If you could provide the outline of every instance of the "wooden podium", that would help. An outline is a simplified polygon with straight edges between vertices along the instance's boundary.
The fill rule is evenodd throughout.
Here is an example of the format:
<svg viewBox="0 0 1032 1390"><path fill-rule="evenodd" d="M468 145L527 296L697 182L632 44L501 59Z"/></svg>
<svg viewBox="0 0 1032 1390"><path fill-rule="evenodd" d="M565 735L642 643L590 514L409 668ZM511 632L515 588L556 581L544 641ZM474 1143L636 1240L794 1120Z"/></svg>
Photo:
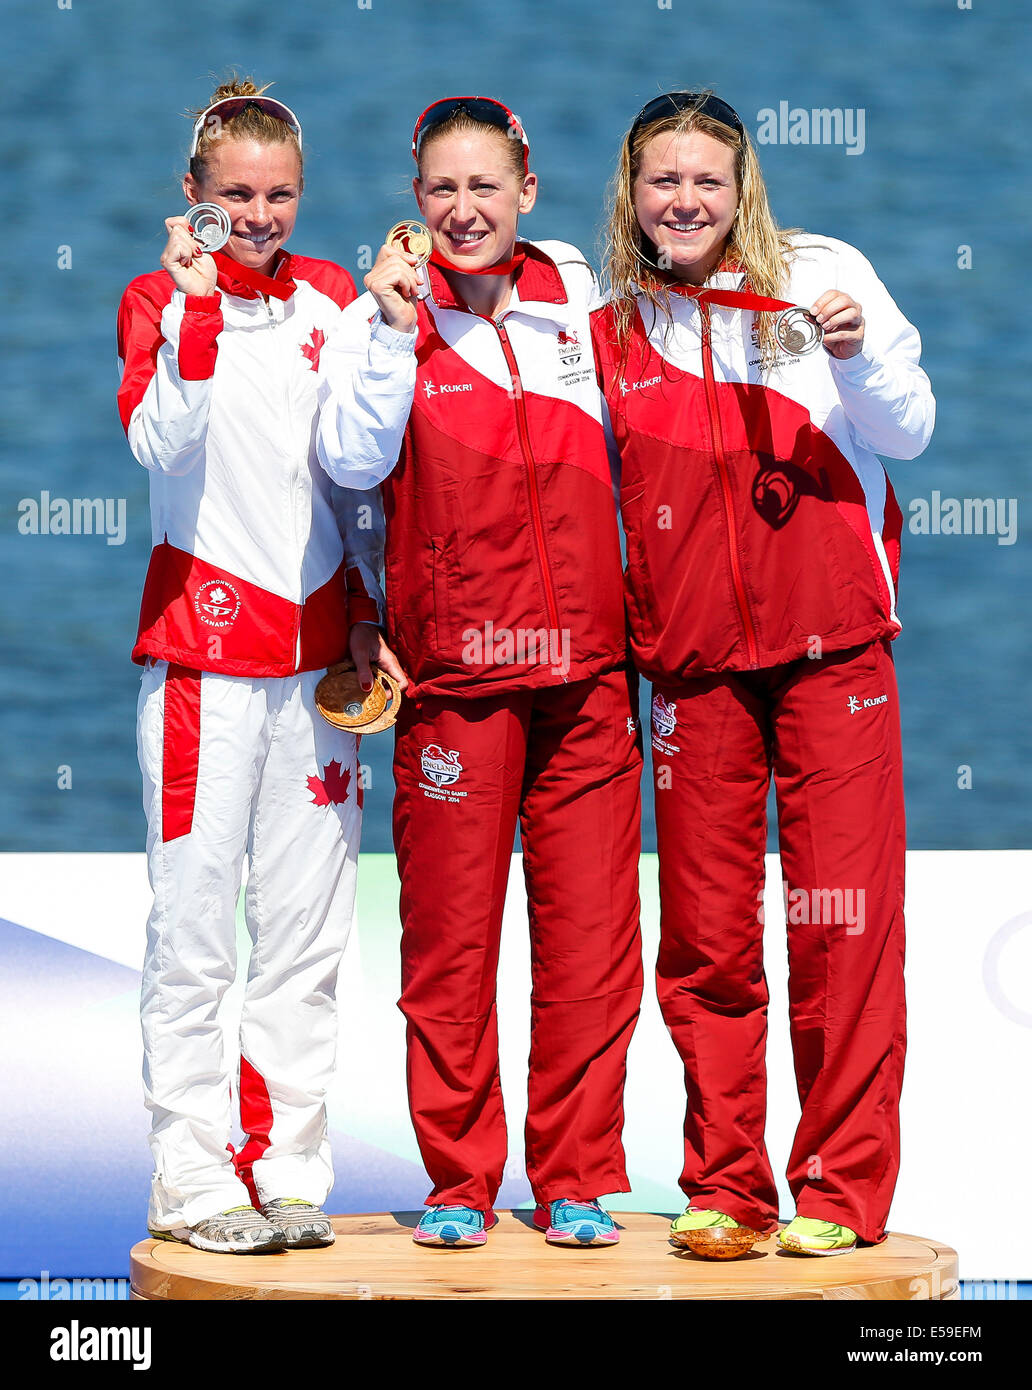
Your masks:
<svg viewBox="0 0 1032 1390"><path fill-rule="evenodd" d="M930 1239L894 1233L882 1244L832 1258L795 1256L779 1250L774 1237L757 1244L744 1258L728 1262L706 1260L671 1246L667 1238L670 1215L613 1212L623 1236L615 1248L551 1247L531 1224L531 1211L502 1212L484 1247L449 1249L416 1247L410 1235L422 1212L380 1213L334 1217L337 1242L329 1248L267 1256L213 1255L182 1244L146 1239L131 1249L132 1298L153 1301L238 1300L392 1300L396 1299L559 1300L946 1300L960 1298L956 1251Z"/></svg>

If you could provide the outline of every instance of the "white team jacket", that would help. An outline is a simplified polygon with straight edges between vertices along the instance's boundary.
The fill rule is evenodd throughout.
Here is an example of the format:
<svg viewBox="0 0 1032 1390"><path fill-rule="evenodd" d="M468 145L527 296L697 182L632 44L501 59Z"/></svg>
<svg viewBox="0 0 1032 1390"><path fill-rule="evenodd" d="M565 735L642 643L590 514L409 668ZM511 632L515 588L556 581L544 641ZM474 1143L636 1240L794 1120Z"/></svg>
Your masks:
<svg viewBox="0 0 1032 1390"><path fill-rule="evenodd" d="M119 312L120 412L131 450L151 474L152 551L133 660L156 657L197 669L251 677L278 676L326 666L346 653L349 621L377 617L374 603L348 598L348 569L375 539L357 529L344 547L341 534L348 510L315 454L321 347L356 293L351 277L334 263L282 254L273 280L261 282L270 295L267 303L231 259L218 252L219 286L211 297L184 296L163 270L138 277L126 289Z"/></svg>

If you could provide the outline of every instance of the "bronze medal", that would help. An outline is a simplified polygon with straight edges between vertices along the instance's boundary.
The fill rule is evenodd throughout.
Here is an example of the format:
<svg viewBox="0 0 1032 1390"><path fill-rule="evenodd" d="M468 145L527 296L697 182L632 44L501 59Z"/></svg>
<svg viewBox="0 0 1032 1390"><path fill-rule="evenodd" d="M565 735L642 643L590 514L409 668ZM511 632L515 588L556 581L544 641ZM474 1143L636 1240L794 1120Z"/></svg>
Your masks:
<svg viewBox="0 0 1032 1390"><path fill-rule="evenodd" d="M816 350L823 342L823 329L811 313L800 306L793 306L780 313L775 323L775 337L780 347L786 352L794 356L804 356Z"/></svg>
<svg viewBox="0 0 1032 1390"><path fill-rule="evenodd" d="M372 668L373 684L370 692L363 691L352 662L344 661L330 668L316 686L315 703L321 715L332 725L358 735L378 732L389 728L396 720L402 697L397 681L374 664Z"/></svg>

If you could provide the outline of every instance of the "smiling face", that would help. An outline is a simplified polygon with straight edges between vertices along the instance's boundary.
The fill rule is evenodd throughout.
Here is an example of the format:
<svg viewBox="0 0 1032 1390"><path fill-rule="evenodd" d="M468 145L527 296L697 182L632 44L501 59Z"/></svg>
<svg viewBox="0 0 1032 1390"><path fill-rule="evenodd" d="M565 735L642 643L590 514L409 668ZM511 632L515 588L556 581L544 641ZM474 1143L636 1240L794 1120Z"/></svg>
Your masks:
<svg viewBox="0 0 1032 1390"><path fill-rule="evenodd" d="M301 169L296 149L289 143L266 144L255 141L225 138L213 145L206 159L203 179L198 180L188 173L183 180L184 193L190 203L209 201L224 207L232 219L232 234L224 250L242 265L264 272L270 268L272 259L293 232L300 194Z"/></svg>
<svg viewBox="0 0 1032 1390"><path fill-rule="evenodd" d="M511 143L505 134L486 129L464 129L443 134L427 142L420 154L421 176L413 181L414 194L438 253L451 262L477 270L511 258L515 244L518 214L530 212L536 198L537 180L533 173L523 177L515 172Z"/></svg>
<svg viewBox="0 0 1032 1390"><path fill-rule="evenodd" d="M656 248L660 264L676 277L697 284L703 283L721 261L739 203L735 172L735 153L730 146L698 130L680 134L668 130L656 134L642 150L641 166L632 188L635 212L642 231Z"/></svg>

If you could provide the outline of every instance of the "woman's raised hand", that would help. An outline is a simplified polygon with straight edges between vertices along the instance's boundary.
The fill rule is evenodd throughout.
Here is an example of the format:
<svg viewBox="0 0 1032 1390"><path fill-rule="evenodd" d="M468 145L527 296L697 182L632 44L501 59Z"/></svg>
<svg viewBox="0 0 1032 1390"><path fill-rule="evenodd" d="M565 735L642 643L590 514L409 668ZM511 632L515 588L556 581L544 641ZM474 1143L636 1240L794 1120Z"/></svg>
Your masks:
<svg viewBox="0 0 1032 1390"><path fill-rule="evenodd" d="M207 296L215 292L217 277L217 266L212 256L200 249L192 233L185 215L166 218L165 223L169 238L160 260L161 266L169 273L178 289L189 295Z"/></svg>
<svg viewBox="0 0 1032 1390"><path fill-rule="evenodd" d="M865 322L862 316L862 306L842 291L829 290L820 297L811 308L824 331L823 346L833 356L840 359L852 357L861 351L864 339Z"/></svg>
<svg viewBox="0 0 1032 1390"><path fill-rule="evenodd" d="M385 245L380 248L375 264L364 278L365 287L374 296L386 325L402 332L411 332L416 326L416 305L418 301L418 258L413 254L402 252L398 248Z"/></svg>

